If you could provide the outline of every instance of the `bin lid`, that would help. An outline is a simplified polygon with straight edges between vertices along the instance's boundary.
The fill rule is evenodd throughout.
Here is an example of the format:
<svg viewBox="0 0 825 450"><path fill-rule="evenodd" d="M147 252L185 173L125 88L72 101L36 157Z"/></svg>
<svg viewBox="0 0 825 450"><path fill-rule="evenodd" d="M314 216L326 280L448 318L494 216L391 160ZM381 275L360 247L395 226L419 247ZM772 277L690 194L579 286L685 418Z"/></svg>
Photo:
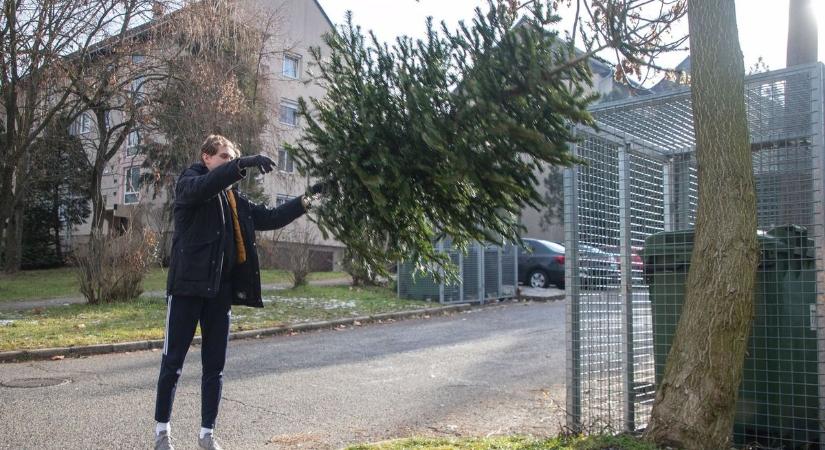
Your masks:
<svg viewBox="0 0 825 450"><path fill-rule="evenodd" d="M814 240L808 237L808 231L806 227L792 224L788 225L778 226L768 231L767 235L783 241L791 250L794 257L805 259L813 259L815 256L815 245Z"/></svg>
<svg viewBox="0 0 825 450"><path fill-rule="evenodd" d="M655 233L646 239L643 251L643 258L645 266L645 272L652 272L671 271L676 268L682 268L690 263L694 242L694 229ZM771 236L758 236L762 253L760 259L760 266L773 266L778 259L787 259L790 254L791 250L785 241Z"/></svg>

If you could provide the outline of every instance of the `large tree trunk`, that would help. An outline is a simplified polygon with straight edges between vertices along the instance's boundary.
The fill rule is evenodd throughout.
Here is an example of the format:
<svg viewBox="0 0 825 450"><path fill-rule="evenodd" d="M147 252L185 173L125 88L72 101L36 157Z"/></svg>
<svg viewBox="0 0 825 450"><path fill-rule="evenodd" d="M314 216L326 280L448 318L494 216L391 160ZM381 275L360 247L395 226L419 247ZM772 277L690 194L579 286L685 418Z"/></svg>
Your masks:
<svg viewBox="0 0 825 450"><path fill-rule="evenodd" d="M103 216L105 208L105 199L104 199L101 191L102 183L102 174L105 162L102 163L98 161L92 168L90 184L90 191L92 202L92 213L91 230L92 232L102 230L103 224Z"/></svg>
<svg viewBox="0 0 825 450"><path fill-rule="evenodd" d="M58 260L63 264L63 254L62 250L61 237L60 235L62 230L60 218L60 188L59 184L54 184L52 192L52 224L54 231L54 242L56 255Z"/></svg>
<svg viewBox="0 0 825 450"><path fill-rule="evenodd" d="M726 449L731 434L738 388L741 382L744 358L754 310L753 300L758 254L758 242L756 236L756 204L744 96L744 63L739 45L734 0L689 0L688 14L691 43L693 116L697 149L699 196L694 246L681 317L668 358L662 383L658 388L647 436L658 444L689 449Z"/></svg>
<svg viewBox="0 0 825 450"><path fill-rule="evenodd" d="M3 268L5 273L9 274L13 274L18 272L20 268L22 259L22 242L24 210L21 201L14 209L12 214L8 221L5 239Z"/></svg>

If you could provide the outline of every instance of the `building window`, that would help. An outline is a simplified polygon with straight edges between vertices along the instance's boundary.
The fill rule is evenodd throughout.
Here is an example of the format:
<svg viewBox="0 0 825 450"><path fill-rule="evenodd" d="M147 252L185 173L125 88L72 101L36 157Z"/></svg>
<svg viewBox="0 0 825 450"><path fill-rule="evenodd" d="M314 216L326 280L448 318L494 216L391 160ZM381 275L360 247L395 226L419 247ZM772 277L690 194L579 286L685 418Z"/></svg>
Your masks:
<svg viewBox="0 0 825 450"><path fill-rule="evenodd" d="M91 118L89 114L83 113L77 117L70 127L70 135L81 135L89 133L91 129Z"/></svg>
<svg viewBox="0 0 825 450"><path fill-rule="evenodd" d="M141 142L141 138L139 130L132 130L127 136L127 141L126 152L127 156L133 156L137 155Z"/></svg>
<svg viewBox="0 0 825 450"><path fill-rule="evenodd" d="M139 192L141 183L140 172L140 166L132 166L125 170L124 204L134 204L139 202L140 196Z"/></svg>
<svg viewBox="0 0 825 450"><path fill-rule="evenodd" d="M299 79L300 68L299 70L300 62L300 58L294 55L285 54L283 60L282 73L284 77L295 79Z"/></svg>
<svg viewBox="0 0 825 450"><path fill-rule="evenodd" d="M145 56L143 55L132 55L131 58L133 64L140 64L144 62L145 58Z"/></svg>
<svg viewBox="0 0 825 450"><path fill-rule="evenodd" d="M275 206L278 207L283 205L289 201L297 197L283 194L278 194L277 193L276 198Z"/></svg>
<svg viewBox="0 0 825 450"><path fill-rule="evenodd" d="M144 76L138 76L131 81L130 90L132 97L135 102L140 102L145 98L146 84L146 80Z"/></svg>
<svg viewBox="0 0 825 450"><path fill-rule="evenodd" d="M280 115L279 119L281 123L293 126L298 126L298 103L288 100L282 100L280 107Z"/></svg>
<svg viewBox="0 0 825 450"><path fill-rule="evenodd" d="M111 127L111 111L106 110L104 114L104 121L106 129L107 130L109 130Z"/></svg>
<svg viewBox="0 0 825 450"><path fill-rule="evenodd" d="M279 149L278 152L279 157L278 162L278 166L280 171L290 173L294 173L294 163L292 158L290 154L284 149Z"/></svg>

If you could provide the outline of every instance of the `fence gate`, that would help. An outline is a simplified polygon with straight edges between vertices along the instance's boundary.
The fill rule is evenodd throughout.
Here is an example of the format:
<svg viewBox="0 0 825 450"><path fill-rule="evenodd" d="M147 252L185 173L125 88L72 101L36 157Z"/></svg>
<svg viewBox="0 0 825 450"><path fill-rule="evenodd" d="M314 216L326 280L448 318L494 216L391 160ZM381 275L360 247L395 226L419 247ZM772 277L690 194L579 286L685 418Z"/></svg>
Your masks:
<svg viewBox="0 0 825 450"><path fill-rule="evenodd" d="M596 105L592 110L600 129L578 128L580 140L573 153L588 163L568 169L564 174L567 308L567 396L568 426L574 429L623 431L644 429L648 422L657 383L681 307L683 277L687 270L698 195L690 90L685 88L665 93ZM825 268L823 250L825 242L825 155L823 107L823 64L753 75L746 80L746 101L757 195L758 227L763 251L753 327L733 436L738 445L755 443L768 448L816 448L824 442L822 426L825 421ZM610 258L618 263L610 268L601 263Z"/></svg>
<svg viewBox="0 0 825 450"><path fill-rule="evenodd" d="M452 246L452 241L448 238L438 242L439 250L448 254L459 271L460 283L439 283L432 277L414 273L415 268L410 262L402 261L398 266L398 296L402 298L431 301L436 301L443 304L470 303L482 303L486 301L515 297L517 289L517 248L511 244L500 245L477 243L471 244L465 253Z"/></svg>

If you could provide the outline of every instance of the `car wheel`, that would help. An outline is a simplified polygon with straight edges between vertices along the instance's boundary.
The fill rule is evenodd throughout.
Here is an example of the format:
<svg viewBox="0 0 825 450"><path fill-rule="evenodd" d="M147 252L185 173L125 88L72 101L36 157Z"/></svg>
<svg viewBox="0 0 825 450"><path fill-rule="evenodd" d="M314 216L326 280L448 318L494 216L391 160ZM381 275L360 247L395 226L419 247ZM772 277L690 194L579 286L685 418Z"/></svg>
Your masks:
<svg viewBox="0 0 825 450"><path fill-rule="evenodd" d="M533 288L546 288L549 283L549 279L547 273L542 270L537 269L530 272L528 276L528 284Z"/></svg>

